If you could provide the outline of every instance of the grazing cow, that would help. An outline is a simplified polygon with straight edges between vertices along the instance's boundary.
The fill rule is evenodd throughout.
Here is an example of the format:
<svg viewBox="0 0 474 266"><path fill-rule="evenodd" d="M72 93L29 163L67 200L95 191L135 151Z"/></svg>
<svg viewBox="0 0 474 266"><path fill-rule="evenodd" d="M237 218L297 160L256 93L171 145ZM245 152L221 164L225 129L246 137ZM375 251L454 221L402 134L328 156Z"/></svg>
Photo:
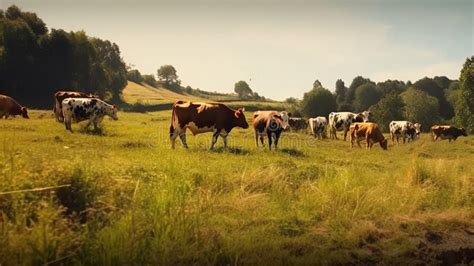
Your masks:
<svg viewBox="0 0 474 266"><path fill-rule="evenodd" d="M327 117L319 116L318 117L309 119L309 126L312 134L320 139L321 139L326 136L325 131L326 133L326 129L328 122L326 118Z"/></svg>
<svg viewBox="0 0 474 266"><path fill-rule="evenodd" d="M351 146L352 148L355 140L360 148L361 147L360 142L362 140L366 140L366 149L371 149L374 143L378 142L383 149L387 151L387 139L384 137L376 123L355 123L350 126L350 138Z"/></svg>
<svg viewBox="0 0 474 266"><path fill-rule="evenodd" d="M289 117L287 112L267 111L256 111L253 116L253 122L252 122L255 132L255 138L257 148L258 146L258 138L260 138L261 144L264 145L264 139L265 133L269 140L269 148L271 148L273 142L276 150L280 136L282 131L289 128L288 119Z"/></svg>
<svg viewBox="0 0 474 266"><path fill-rule="evenodd" d="M431 127L431 130L435 141L439 138L444 139L448 139L450 143L452 141L450 140L455 140L460 136L466 136L468 135L465 129L463 128L457 128L452 126L446 125L435 125Z"/></svg>
<svg viewBox="0 0 474 266"><path fill-rule="evenodd" d="M62 103L64 99L69 98L97 98L98 96L94 94L90 93L77 92L71 91L59 91L54 94L54 102L53 111L55 115L57 122L63 122L64 120L62 108Z"/></svg>
<svg viewBox="0 0 474 266"><path fill-rule="evenodd" d="M6 119L10 116L22 115L22 117L28 119L29 117L27 112L27 108L20 105L12 98L8 96L2 95L0 95L0 119L4 117Z"/></svg>
<svg viewBox="0 0 474 266"><path fill-rule="evenodd" d="M234 127L240 127L245 129L249 127L244 114L244 107L237 110L231 109L225 105L220 103L202 103L186 101L177 101L173 104L170 131L171 148L175 149L175 139L179 136L184 147L188 148L186 141L186 129L189 129L194 135L207 132L213 132L212 143L210 148L212 150L219 136L223 137L224 147L227 147L227 137L228 135Z"/></svg>
<svg viewBox="0 0 474 266"><path fill-rule="evenodd" d="M389 125L390 134L393 144L395 141L395 139L398 144L399 142L399 138L401 137L403 141L404 144L406 140L406 139L410 140L414 140L416 134L416 130L413 123L409 121L391 121Z"/></svg>
<svg viewBox="0 0 474 266"><path fill-rule="evenodd" d="M355 122L368 122L370 118L371 114L368 110L360 113L344 112L331 112L329 115L328 123L330 135L330 138L337 139L336 132L342 130L344 133L344 140L346 140L347 134L349 130L350 125Z"/></svg>
<svg viewBox="0 0 474 266"><path fill-rule="evenodd" d="M97 130L100 123L103 119L106 114L115 120L118 120L117 113L117 107L114 105L110 105L98 99L94 98L67 98L63 100L62 105L63 116L66 129L72 131L71 123L73 122L78 123L85 120L89 120L87 127L93 124L95 130Z"/></svg>
<svg viewBox="0 0 474 266"><path fill-rule="evenodd" d="M296 131L301 130L307 129L308 127L308 123L304 118L290 117L288 122L291 129Z"/></svg>

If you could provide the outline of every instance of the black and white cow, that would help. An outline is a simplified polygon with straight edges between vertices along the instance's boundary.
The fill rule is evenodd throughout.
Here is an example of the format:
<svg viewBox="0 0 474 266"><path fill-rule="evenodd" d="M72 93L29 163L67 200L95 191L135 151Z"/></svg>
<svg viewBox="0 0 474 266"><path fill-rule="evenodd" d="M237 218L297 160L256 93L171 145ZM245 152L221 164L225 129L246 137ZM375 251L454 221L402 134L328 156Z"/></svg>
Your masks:
<svg viewBox="0 0 474 266"><path fill-rule="evenodd" d="M393 143L397 142L398 143L400 142L399 141L400 136L405 144L406 140L410 141L414 141L416 137L420 135L421 124L417 123L415 124L409 121L392 121L389 125L390 135Z"/></svg>
<svg viewBox="0 0 474 266"><path fill-rule="evenodd" d="M101 100L93 98L67 98L62 101L62 110L66 129L72 131L71 123L73 122L78 123L82 121L89 120L88 127L92 124L96 130L103 119L106 114L115 120L118 120L117 113L117 107L114 105L110 105Z"/></svg>
<svg viewBox="0 0 474 266"><path fill-rule="evenodd" d="M344 140L346 140L347 134L349 130L351 124L355 122L369 122L371 114L369 111L364 111L360 113L344 112L331 112L329 115L328 123L329 128L330 138L337 139L336 135L337 131L344 131Z"/></svg>
<svg viewBox="0 0 474 266"><path fill-rule="evenodd" d="M320 139L327 136L325 134L328 122L327 118L322 116L319 116L315 118L309 118L309 126L312 134Z"/></svg>

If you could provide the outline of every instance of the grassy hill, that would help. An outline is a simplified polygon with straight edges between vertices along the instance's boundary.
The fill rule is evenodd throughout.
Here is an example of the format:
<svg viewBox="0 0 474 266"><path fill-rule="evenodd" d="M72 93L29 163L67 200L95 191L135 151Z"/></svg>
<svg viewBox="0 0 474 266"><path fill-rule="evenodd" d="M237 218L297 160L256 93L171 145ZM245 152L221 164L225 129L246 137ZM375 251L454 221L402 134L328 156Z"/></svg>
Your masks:
<svg viewBox="0 0 474 266"><path fill-rule="evenodd" d="M266 102L256 101L242 101L229 96L217 95L205 95L203 94L199 97L183 93L182 94L171 91L164 88L155 88L145 84L138 84L129 80L128 83L122 94L123 100L130 105L137 105L139 110L149 110L154 111L159 110L170 109L172 103L173 103L177 100L186 100L203 102L222 101L233 108L244 107L251 111L258 110L267 110L272 109L279 110L283 110L288 107L286 103L271 101ZM136 110L132 108L131 110Z"/></svg>
<svg viewBox="0 0 474 266"><path fill-rule="evenodd" d="M465 263L474 250L474 167L474 136L463 137L452 143L445 141L433 142L427 133L414 143L390 146L387 152L376 146L371 150L349 148L349 142L325 140L319 141L304 133L283 133L279 151L270 151L266 148L255 148L253 130L236 129L228 136L230 148L222 149L220 140L216 150L208 151L211 135L188 136L189 151L179 147L171 151L168 136L170 112L130 113L120 112L118 121L104 120L102 132L86 131L81 124L73 125L74 133L69 133L45 111L32 111L30 120L18 119L0 120L0 265L42 264L49 263L102 265L159 264L372 264L376 262L384 264L443 264ZM33 192L17 192L23 189L52 187L58 185L71 185L64 188ZM18 191L7 196L2 192ZM251 112L245 114L250 121Z"/></svg>

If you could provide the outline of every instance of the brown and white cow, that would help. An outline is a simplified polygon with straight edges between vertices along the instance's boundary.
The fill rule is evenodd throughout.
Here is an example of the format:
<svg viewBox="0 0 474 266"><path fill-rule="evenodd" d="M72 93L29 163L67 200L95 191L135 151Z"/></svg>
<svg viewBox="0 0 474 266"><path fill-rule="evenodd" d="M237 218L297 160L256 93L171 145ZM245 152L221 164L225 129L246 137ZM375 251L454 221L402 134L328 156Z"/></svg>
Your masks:
<svg viewBox="0 0 474 266"><path fill-rule="evenodd" d="M244 108L234 110L223 104L219 103L204 103L185 101L177 101L173 104L170 131L171 148L175 149L175 139L179 136L184 147L188 148L186 141L186 129L189 129L194 135L207 132L213 132L212 143L210 148L212 150L219 136L223 137L224 147L227 147L227 137L228 135L234 127L240 127L245 129L249 127L244 114Z"/></svg>
<svg viewBox="0 0 474 266"><path fill-rule="evenodd" d="M98 96L94 94L90 93L77 92L73 91L59 91L54 94L54 102L53 111L55 115L57 122L63 122L64 118L62 108L62 103L64 99L69 98L97 98Z"/></svg>
<svg viewBox="0 0 474 266"><path fill-rule="evenodd" d="M282 131L289 128L288 119L288 113L284 111L283 112L271 111L258 111L254 113L252 122L255 132L255 138L257 148L258 146L258 138L260 138L261 144L264 145L264 136L267 135L269 141L269 145L270 151L273 142L276 150L277 148L279 139Z"/></svg>
<svg viewBox="0 0 474 266"><path fill-rule="evenodd" d="M12 98L8 96L2 95L0 95L0 119L4 117L7 119L10 116L22 115L23 118L29 118L27 111L27 108L20 105Z"/></svg>
<svg viewBox="0 0 474 266"><path fill-rule="evenodd" d="M374 123L366 122L368 123L353 123L350 127L350 138L351 146L352 148L355 140L360 148L360 141L365 140L367 149L371 149L374 143L379 143L381 147L385 150L387 150L387 139L383 135L378 126L378 124Z"/></svg>
<svg viewBox="0 0 474 266"><path fill-rule="evenodd" d="M457 128L453 126L447 125L435 125L431 127L432 134L435 141L439 138L442 139L448 139L450 143L451 140L455 140L460 136L466 136L468 135L465 129L463 128Z"/></svg>
<svg viewBox="0 0 474 266"><path fill-rule="evenodd" d="M371 112L367 111L364 111L360 113L344 112L331 112L328 117L329 134L331 139L337 139L337 134L336 136L337 131L344 131L344 140L346 140L347 133L349 130L351 124L357 122L369 122L371 117Z"/></svg>

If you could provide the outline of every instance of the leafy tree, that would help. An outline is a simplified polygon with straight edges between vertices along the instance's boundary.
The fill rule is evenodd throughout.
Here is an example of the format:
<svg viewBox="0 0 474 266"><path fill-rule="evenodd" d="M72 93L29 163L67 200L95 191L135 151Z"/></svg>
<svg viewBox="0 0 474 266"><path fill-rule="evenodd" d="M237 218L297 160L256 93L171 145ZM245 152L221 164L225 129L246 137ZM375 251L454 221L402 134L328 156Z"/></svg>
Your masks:
<svg viewBox="0 0 474 266"><path fill-rule="evenodd" d="M328 90L324 88L320 87L312 90L304 94L304 96L301 102L301 113L307 117L326 116L331 112L335 111L337 106L335 96Z"/></svg>
<svg viewBox="0 0 474 266"><path fill-rule="evenodd" d="M152 74L148 75L142 75L143 81L143 82L153 87L156 87L157 86L157 82L154 75Z"/></svg>
<svg viewBox="0 0 474 266"><path fill-rule="evenodd" d="M406 119L415 123L421 123L424 130L428 130L432 125L440 121L439 112L439 105L438 100L434 97L425 92L418 90L414 88L410 88L401 95L402 98L405 104L405 117Z"/></svg>
<svg viewBox="0 0 474 266"><path fill-rule="evenodd" d="M383 98L376 104L371 106L369 109L373 115L373 119L378 123L382 130L387 131L389 130L389 122L396 120L404 120L404 103L401 97L396 93L392 93L387 95Z"/></svg>
<svg viewBox="0 0 474 266"><path fill-rule="evenodd" d="M164 81L168 84L172 84L177 82L178 78L177 72L175 68L171 65L164 65L160 67L157 72L159 80Z"/></svg>
<svg viewBox="0 0 474 266"><path fill-rule="evenodd" d="M238 93L239 98L244 99L248 99L252 97L253 93L253 92L247 82L241 80L234 84L234 91L237 95Z"/></svg>
<svg viewBox="0 0 474 266"><path fill-rule="evenodd" d="M440 87L436 81L432 79L426 77L419 80L412 85L417 89L425 92L432 96L436 97L439 103L439 108L440 106L439 112L442 117L446 119L452 118L454 114L453 106L451 106L445 97L445 93L442 87Z"/></svg>
<svg viewBox="0 0 474 266"><path fill-rule="evenodd" d="M299 102L299 100L293 97L290 97L286 99L285 102L291 104L295 104Z"/></svg>
<svg viewBox="0 0 474 266"><path fill-rule="evenodd" d="M456 105L456 118L457 122L466 128L467 130L472 132L474 129L474 56L469 57L471 58L467 58L465 62L461 71L459 80L460 84L460 96L458 101Z"/></svg>
<svg viewBox="0 0 474 266"><path fill-rule="evenodd" d="M375 104L379 101L381 97L381 93L373 83L366 83L356 88L355 94L354 105L356 111L362 111L366 110L371 106Z"/></svg>
<svg viewBox="0 0 474 266"><path fill-rule="evenodd" d="M340 111L342 110L340 109L345 102L345 100L348 88L346 87L345 86L345 82L340 79L339 78L336 82L335 87L336 101L338 106L337 110Z"/></svg>
<svg viewBox="0 0 474 266"><path fill-rule="evenodd" d="M406 86L404 82L403 81L395 80L389 80L391 79L387 80L386 81L377 83L377 87L379 90L383 95L387 95L393 93L401 94L406 88Z"/></svg>
<svg viewBox="0 0 474 266"><path fill-rule="evenodd" d="M127 73L127 79L136 83L140 83L143 82L143 78L139 70L133 69L134 70L129 70Z"/></svg>
<svg viewBox="0 0 474 266"><path fill-rule="evenodd" d="M354 78L351 84L348 89L346 97L346 102L347 104L351 104L355 97L355 92L358 87L362 85L367 83L371 83L374 84L370 79L362 77L363 76L358 76Z"/></svg>
<svg viewBox="0 0 474 266"><path fill-rule="evenodd" d="M320 81L319 80L315 80L313 84L313 89L316 89L323 88L323 87Z"/></svg>

